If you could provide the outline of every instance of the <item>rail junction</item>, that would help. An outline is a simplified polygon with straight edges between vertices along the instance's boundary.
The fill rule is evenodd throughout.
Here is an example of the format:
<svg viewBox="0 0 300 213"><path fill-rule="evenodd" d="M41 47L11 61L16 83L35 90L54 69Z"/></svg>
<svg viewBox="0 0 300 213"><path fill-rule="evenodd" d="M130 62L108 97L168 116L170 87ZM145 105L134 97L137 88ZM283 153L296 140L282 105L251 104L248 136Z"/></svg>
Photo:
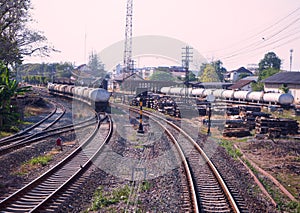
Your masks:
<svg viewBox="0 0 300 213"><path fill-rule="evenodd" d="M142 110L138 107L134 107L124 104L110 102L110 113L95 112L93 116L88 116L79 122L68 125L59 124L59 120L65 115L64 105L56 104L53 111L40 122L15 135L0 140L0 150L1 156L5 156L27 147L39 141L68 132L93 128L90 135L61 160L36 178L13 192L4 196L0 203L1 212L7 212L24 211L29 212L56 211L66 206L71 198L86 181L94 171L96 167L111 176L108 186L119 179L124 184L129 186L131 191L125 202L117 207L129 212L134 212L141 201L138 199L150 199L145 191L145 184L156 185L163 188L167 188L168 182L174 191L167 195L166 200L159 195L170 206L178 211L191 212L250 212L254 209L249 202L249 195L245 195L244 189L238 178L242 173L237 172L231 165L232 161L228 160L215 142L209 141L207 135L198 135L194 138L190 128L195 124L182 125L186 122L193 122L189 119L181 118L173 118L167 115L151 110ZM171 211L170 207L161 207L156 203L161 211ZM149 203L142 209L153 208L153 204ZM143 125L143 132L138 132L141 121ZM154 188L153 194L157 194L160 188ZM55 100L62 100L62 93ZM90 108L93 104L82 103ZM81 96L77 96L75 102L77 103ZM67 96L68 101L73 99ZM116 156L121 158L112 158ZM112 153L111 157L108 153Z"/></svg>

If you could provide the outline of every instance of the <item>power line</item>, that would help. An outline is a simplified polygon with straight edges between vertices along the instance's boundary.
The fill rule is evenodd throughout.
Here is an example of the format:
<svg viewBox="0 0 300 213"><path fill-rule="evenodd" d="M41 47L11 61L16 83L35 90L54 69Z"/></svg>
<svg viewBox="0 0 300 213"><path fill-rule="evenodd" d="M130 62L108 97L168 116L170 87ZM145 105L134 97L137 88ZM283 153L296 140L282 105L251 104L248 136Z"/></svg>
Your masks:
<svg viewBox="0 0 300 213"><path fill-rule="evenodd" d="M276 46L271 47L270 49L274 50L287 44L300 39L300 35L283 43ZM243 56L247 56L249 58L250 58L257 55L266 52L264 51L259 51L261 52L252 53L251 55L251 52L248 52L248 54L244 55ZM237 60L237 58L242 57L242 56L242 55L239 55L239 57L232 59L234 58L227 60L226 59L227 63L230 62L236 62Z"/></svg>
<svg viewBox="0 0 300 213"><path fill-rule="evenodd" d="M226 59L234 57L240 54L242 54L249 51L255 51L255 50L263 48L280 41L294 35L285 36L284 38L278 39L277 40L265 45L261 46L259 46L265 43L265 41L266 41L270 40L284 31L293 25L297 23L300 19L300 18L296 18L298 19L294 20L286 26L275 33L271 35L271 36L266 39L263 36L262 40L250 44L232 53L228 56L219 57L222 59Z"/></svg>
<svg viewBox="0 0 300 213"><path fill-rule="evenodd" d="M243 42L251 40L252 38L256 38L259 37L259 41L255 41L239 49L232 52L233 53L225 54L228 55L235 55L239 52L244 50L247 48L252 48L253 46L257 46L261 44L263 42L261 39L262 36L259 35L269 30L270 29L275 27L282 22L287 19L298 11L300 11L300 7L298 7L298 8L291 12L287 15L282 18L273 24L261 31L247 38L232 45L228 48L225 48L221 50L217 50L213 51L216 52L224 50L231 49L238 44L242 43ZM282 29L282 28L274 33L269 37L268 36L268 40L274 37L282 32L300 20L299 19L298 17L296 20L294 20ZM223 59L225 57L224 55ZM267 39L262 39L265 40ZM213 52L212 50L211 52Z"/></svg>

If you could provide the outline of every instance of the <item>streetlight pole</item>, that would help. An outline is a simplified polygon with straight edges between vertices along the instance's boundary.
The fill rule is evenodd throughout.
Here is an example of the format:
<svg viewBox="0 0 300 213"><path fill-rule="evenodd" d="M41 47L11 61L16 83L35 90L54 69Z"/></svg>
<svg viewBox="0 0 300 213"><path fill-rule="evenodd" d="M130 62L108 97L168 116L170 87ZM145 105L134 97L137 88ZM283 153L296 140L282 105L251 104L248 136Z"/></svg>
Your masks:
<svg viewBox="0 0 300 213"><path fill-rule="evenodd" d="M292 57L293 49L290 49L290 73L292 69Z"/></svg>

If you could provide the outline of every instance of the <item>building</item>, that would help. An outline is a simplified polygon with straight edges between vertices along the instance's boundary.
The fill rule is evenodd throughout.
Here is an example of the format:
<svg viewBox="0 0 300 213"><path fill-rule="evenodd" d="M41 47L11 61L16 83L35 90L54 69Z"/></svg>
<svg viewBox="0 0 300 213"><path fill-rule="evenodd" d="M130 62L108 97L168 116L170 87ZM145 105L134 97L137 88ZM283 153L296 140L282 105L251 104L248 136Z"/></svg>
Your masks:
<svg viewBox="0 0 300 213"><path fill-rule="evenodd" d="M246 91L252 91L251 83L254 82L255 82L255 80L249 79L242 79L240 80L239 80L234 84L227 89L229 89L233 90Z"/></svg>
<svg viewBox="0 0 300 213"><path fill-rule="evenodd" d="M150 76L154 74L152 73L155 73L156 68L154 67L146 67L142 68L137 68L136 70L138 75L140 75L143 79L148 80L149 80Z"/></svg>
<svg viewBox="0 0 300 213"><path fill-rule="evenodd" d="M268 78L267 78L262 81L264 84L264 88L265 92L282 92L282 87L288 88L288 92L294 96L294 103L299 104L300 104L300 72L280 72L278 73L273 75Z"/></svg>
<svg viewBox="0 0 300 213"><path fill-rule="evenodd" d="M229 72L224 75L225 80L228 81L235 82L242 78L246 77L247 76L252 76L253 74L252 72L247 69L243 67L238 68L240 69L234 70Z"/></svg>

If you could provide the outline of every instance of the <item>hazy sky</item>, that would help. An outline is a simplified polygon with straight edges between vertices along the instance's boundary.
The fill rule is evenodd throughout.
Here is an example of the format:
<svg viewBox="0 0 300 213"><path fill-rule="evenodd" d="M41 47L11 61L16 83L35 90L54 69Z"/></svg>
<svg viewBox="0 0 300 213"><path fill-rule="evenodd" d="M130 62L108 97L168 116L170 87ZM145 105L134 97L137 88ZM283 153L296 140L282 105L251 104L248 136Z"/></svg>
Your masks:
<svg viewBox="0 0 300 213"><path fill-rule="evenodd" d="M158 35L174 38L189 44L203 55L208 61L220 59L228 70L234 69L254 63L258 63L268 51L274 51L283 61L282 68L289 70L290 62L290 49L293 49L293 70L300 70L300 0L294 0L163 0L133 0L133 36ZM53 46L62 52L51 54L51 58L27 58L25 62L73 62L77 65L86 63L86 59L91 51L100 52L107 47L125 38L126 0L31 0L33 5L32 16L36 21L33 27L43 32Z"/></svg>

